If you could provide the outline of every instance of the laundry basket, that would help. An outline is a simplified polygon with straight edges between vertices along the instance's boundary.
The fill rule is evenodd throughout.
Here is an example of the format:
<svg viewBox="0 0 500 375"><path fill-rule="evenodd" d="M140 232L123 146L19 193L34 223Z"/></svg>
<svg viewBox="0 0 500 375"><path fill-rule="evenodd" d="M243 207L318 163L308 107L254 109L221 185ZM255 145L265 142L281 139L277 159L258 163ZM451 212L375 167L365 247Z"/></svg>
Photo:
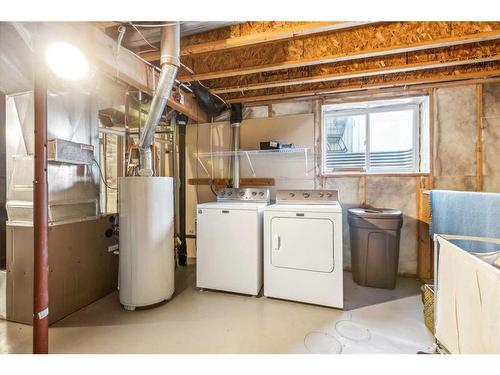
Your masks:
<svg viewBox="0 0 500 375"><path fill-rule="evenodd" d="M435 333L434 324L434 286L429 284L425 284L421 287L422 295L422 301L424 306L423 310L424 316L424 322L426 326L431 332L433 334Z"/></svg>

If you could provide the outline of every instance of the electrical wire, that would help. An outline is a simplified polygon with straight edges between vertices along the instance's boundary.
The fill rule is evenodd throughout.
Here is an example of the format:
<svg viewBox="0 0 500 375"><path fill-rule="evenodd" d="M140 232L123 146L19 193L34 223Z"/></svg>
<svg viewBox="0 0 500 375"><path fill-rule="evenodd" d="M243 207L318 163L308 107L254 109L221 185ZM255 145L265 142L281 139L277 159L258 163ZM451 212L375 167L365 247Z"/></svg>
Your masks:
<svg viewBox="0 0 500 375"><path fill-rule="evenodd" d="M144 36L140 30L131 22L128 23L135 29L135 30L146 43L152 48L156 51L160 50L159 49L159 48L150 43Z"/></svg>
<svg viewBox="0 0 500 375"><path fill-rule="evenodd" d="M105 186L109 189L114 190L118 190L118 188L109 186L106 182L103 176L103 174L101 168L99 164L95 158L93 158L93 161L98 168L101 180Z"/></svg>
<svg viewBox="0 0 500 375"><path fill-rule="evenodd" d="M140 24L134 23L133 25L138 27L145 28L155 28L159 27L172 26L176 24L177 23L173 22L172 23L154 24ZM132 25L132 22L128 22L131 23Z"/></svg>

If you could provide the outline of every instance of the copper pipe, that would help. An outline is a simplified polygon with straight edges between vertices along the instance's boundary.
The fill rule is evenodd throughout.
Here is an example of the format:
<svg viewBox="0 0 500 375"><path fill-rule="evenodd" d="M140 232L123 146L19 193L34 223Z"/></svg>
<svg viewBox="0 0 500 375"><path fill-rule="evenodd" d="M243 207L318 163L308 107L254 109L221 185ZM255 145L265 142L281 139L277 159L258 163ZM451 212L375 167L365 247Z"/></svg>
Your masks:
<svg viewBox="0 0 500 375"><path fill-rule="evenodd" d="M48 318L49 288L48 237L48 194L47 171L47 97L45 75L43 64L38 64L35 74L34 96L34 184L33 226L34 230L34 265L33 312L33 354L48 354Z"/></svg>

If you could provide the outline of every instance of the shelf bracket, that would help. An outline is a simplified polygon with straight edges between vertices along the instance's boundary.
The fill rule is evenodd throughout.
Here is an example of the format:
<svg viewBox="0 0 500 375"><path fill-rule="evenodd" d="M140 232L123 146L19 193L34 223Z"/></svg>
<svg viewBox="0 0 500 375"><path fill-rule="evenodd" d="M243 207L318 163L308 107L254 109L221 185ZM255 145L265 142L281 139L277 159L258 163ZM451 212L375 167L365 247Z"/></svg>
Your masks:
<svg viewBox="0 0 500 375"><path fill-rule="evenodd" d="M256 177L256 174L252 163L250 158L248 154L248 152L244 152L244 153L246 157L250 168L252 172L252 176L255 177Z"/></svg>
<svg viewBox="0 0 500 375"><path fill-rule="evenodd" d="M200 156L197 156L197 160L201 166L204 171L205 171L206 175L210 177L210 173L209 172L205 166L204 164L199 157Z"/></svg>
<svg viewBox="0 0 500 375"><path fill-rule="evenodd" d="M308 176L309 174L308 157L308 149L306 148L304 148L305 167L305 175Z"/></svg>

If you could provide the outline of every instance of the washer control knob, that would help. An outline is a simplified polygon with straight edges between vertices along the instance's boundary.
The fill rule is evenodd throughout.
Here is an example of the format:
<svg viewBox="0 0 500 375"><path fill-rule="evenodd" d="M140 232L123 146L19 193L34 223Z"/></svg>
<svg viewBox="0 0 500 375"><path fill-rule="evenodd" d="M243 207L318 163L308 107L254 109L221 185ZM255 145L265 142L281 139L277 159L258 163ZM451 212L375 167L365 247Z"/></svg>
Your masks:
<svg viewBox="0 0 500 375"><path fill-rule="evenodd" d="M255 192L256 191L252 192L252 196L256 196L258 194Z"/></svg>
<svg viewBox="0 0 500 375"><path fill-rule="evenodd" d="M294 197L295 195L295 193L291 192L289 194L290 197Z"/></svg>
<svg viewBox="0 0 500 375"><path fill-rule="evenodd" d="M330 198L332 197L332 193L331 192L327 192L327 197Z"/></svg>
<svg viewBox="0 0 500 375"><path fill-rule="evenodd" d="M304 192L303 195L304 198L309 198L310 197L310 193Z"/></svg>
<svg viewBox="0 0 500 375"><path fill-rule="evenodd" d="M245 192L244 191L240 191L239 194L239 196L244 196Z"/></svg>
<svg viewBox="0 0 500 375"><path fill-rule="evenodd" d="M264 196L264 192L261 191L259 194L261 197Z"/></svg>
<svg viewBox="0 0 500 375"><path fill-rule="evenodd" d="M232 192L230 191L226 194L229 196L233 195L232 194Z"/></svg>
<svg viewBox="0 0 500 375"><path fill-rule="evenodd" d="M323 192L319 192L319 197L322 198L324 197L324 193Z"/></svg>

